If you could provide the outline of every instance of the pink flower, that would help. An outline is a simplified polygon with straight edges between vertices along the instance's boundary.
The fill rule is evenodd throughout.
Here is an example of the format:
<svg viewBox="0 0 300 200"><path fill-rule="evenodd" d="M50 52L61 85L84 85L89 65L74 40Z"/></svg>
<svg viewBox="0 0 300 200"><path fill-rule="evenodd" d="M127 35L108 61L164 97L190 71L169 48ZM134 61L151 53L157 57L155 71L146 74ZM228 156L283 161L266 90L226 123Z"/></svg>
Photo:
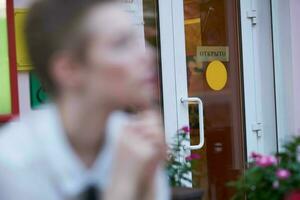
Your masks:
<svg viewBox="0 0 300 200"><path fill-rule="evenodd" d="M184 126L184 128L183 126L181 130L188 134L190 132L190 128L188 126Z"/></svg>
<svg viewBox="0 0 300 200"><path fill-rule="evenodd" d="M275 165L277 165L278 161L278 159L274 156L268 156L268 161L269 159L270 164Z"/></svg>
<svg viewBox="0 0 300 200"><path fill-rule="evenodd" d="M186 161L190 161L200 159L201 158L199 154L194 154L192 153L191 155L186 157L186 159L185 157Z"/></svg>
<svg viewBox="0 0 300 200"><path fill-rule="evenodd" d="M256 157L255 160L257 166L262 167L267 167L276 165L278 162L277 158L274 156L259 156L261 157Z"/></svg>
<svg viewBox="0 0 300 200"><path fill-rule="evenodd" d="M261 154L254 152L253 153L252 151L251 156L252 159L260 158L263 156Z"/></svg>
<svg viewBox="0 0 300 200"><path fill-rule="evenodd" d="M278 169L276 173L277 178L281 180L284 180L288 179L291 175L290 171L285 169Z"/></svg>

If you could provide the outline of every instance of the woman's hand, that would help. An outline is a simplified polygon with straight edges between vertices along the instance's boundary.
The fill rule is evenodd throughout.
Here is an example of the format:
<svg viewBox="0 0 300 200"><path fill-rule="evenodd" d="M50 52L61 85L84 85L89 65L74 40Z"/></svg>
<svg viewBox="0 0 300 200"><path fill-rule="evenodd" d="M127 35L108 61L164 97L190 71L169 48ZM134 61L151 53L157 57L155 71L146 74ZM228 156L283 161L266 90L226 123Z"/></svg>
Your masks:
<svg viewBox="0 0 300 200"><path fill-rule="evenodd" d="M111 189L108 189L109 194L105 194L110 200L117 199L129 200L149 198L150 195L154 197L153 182L157 169L165 157L165 146L162 122L160 115L153 111L145 111L135 116L122 130L122 135L119 139L118 144L118 148L115 157L112 180ZM147 195L147 197L143 196Z"/></svg>

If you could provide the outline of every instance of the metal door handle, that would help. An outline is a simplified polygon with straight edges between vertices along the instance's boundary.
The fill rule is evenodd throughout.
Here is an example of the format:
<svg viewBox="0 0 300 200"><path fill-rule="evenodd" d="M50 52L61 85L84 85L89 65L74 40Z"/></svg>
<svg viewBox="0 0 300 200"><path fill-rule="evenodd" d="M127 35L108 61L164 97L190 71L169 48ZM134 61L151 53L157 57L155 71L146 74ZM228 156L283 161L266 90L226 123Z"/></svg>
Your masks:
<svg viewBox="0 0 300 200"><path fill-rule="evenodd" d="M191 103L198 104L199 118L199 137L200 139L199 144L195 145L189 145L188 148L192 150L198 150L202 148L203 148L205 140L204 135L204 116L203 107L203 103L201 99L197 97L190 97L188 98L181 98L181 103L187 103L187 104Z"/></svg>

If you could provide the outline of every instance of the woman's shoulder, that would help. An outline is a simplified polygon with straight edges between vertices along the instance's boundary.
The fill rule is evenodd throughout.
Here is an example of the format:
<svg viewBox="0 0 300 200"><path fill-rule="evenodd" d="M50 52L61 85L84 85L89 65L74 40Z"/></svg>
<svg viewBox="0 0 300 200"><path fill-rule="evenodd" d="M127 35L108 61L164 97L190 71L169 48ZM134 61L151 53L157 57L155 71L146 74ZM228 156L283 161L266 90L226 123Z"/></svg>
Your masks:
<svg viewBox="0 0 300 200"><path fill-rule="evenodd" d="M28 125L20 121L13 121L15 122L11 122L3 127L0 132L0 164L1 166L5 165L8 167L20 167L25 166L31 156L30 155L34 146L31 139Z"/></svg>
<svg viewBox="0 0 300 200"><path fill-rule="evenodd" d="M40 125L39 123L43 121L47 120L46 115L47 110L41 110L43 111L38 111L29 115L24 117L21 121L20 119L15 119L14 121L10 122L3 126L0 130L0 165L6 165L12 167L25 167L30 166L30 163L35 162L38 157L40 153L38 150L38 146L39 146L35 132Z"/></svg>

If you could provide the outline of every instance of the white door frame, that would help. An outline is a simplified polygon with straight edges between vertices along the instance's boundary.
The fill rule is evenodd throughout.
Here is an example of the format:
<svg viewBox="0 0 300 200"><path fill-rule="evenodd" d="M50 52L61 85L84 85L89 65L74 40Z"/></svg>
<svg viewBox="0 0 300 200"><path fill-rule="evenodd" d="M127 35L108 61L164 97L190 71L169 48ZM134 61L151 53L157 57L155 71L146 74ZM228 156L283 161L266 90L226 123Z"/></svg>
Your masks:
<svg viewBox="0 0 300 200"><path fill-rule="evenodd" d="M189 124L187 105L185 106L180 102L181 97L188 98L187 87L187 80L186 73L187 75L186 67L185 48L184 17L183 0L158 0L159 4L160 28L161 50L162 76L164 111L164 119L166 134L166 140L168 144L172 144L178 129Z"/></svg>
<svg viewBox="0 0 300 200"><path fill-rule="evenodd" d="M259 108L259 102L257 102L258 97L260 94L256 89L260 84L256 82L257 70L256 68L254 48L255 50L254 42L255 38L252 21L249 18L249 12L256 9L249 0L241 0L240 3L241 23L242 41L243 72L244 76L243 78L244 82L244 103L245 121L247 149L248 154L255 151L256 152L262 149L262 137L260 137L253 132L253 126L261 122L260 116L261 116Z"/></svg>
<svg viewBox="0 0 300 200"><path fill-rule="evenodd" d="M164 119L165 130L166 138L166 143L171 144L176 132L177 132L179 126L178 125L177 99L176 90L176 75L175 71L174 38L173 19L172 0L158 0L159 6L159 15L160 33L161 61L162 83L163 97Z"/></svg>
<svg viewBox="0 0 300 200"><path fill-rule="evenodd" d="M186 59L185 33L184 14L184 7L183 0L173 0L172 3L173 14L174 46L174 58L175 62L174 69L175 67L176 87L176 99L178 116L177 117L178 122L177 123L179 128L189 125L189 121L188 104L181 102L181 98L187 98L188 96L187 74Z"/></svg>
<svg viewBox="0 0 300 200"><path fill-rule="evenodd" d="M274 79L273 49L272 38L272 30L271 9L270 0L240 0L241 28L241 33L243 69L244 91L245 121L247 148L248 158L252 152L258 152L268 154L277 152L277 140L276 113Z"/></svg>

